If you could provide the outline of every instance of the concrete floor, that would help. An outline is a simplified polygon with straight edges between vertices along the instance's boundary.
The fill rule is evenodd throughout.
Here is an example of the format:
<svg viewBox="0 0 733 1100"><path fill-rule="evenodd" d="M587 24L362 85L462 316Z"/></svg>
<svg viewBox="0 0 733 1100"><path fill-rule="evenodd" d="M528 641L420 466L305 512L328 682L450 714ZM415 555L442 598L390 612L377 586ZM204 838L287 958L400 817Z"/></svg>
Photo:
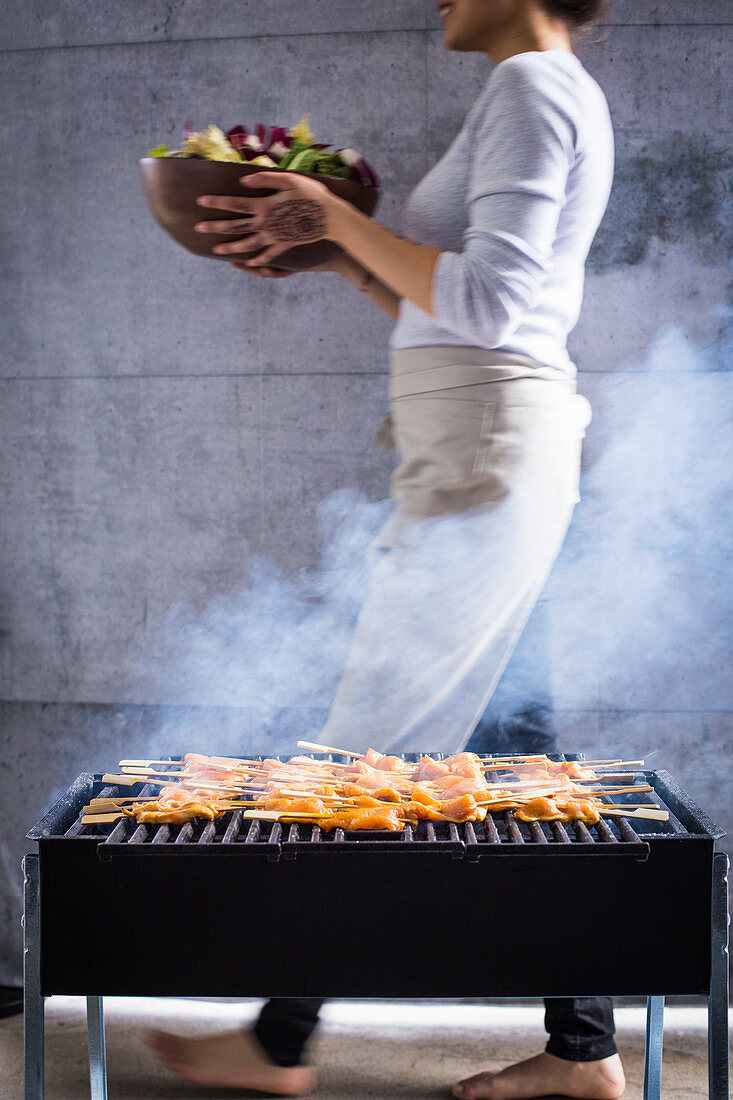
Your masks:
<svg viewBox="0 0 733 1100"><path fill-rule="evenodd" d="M542 1008L537 1005L490 1006L452 1003L334 1002L324 1008L323 1025L312 1047L313 1060L321 1067L320 1082L311 1100L388 1100L392 1098L431 1100L449 1097L449 1084L481 1068L500 1067L537 1051L543 1045ZM230 1028L255 1017L259 1002L217 1003L199 1001L105 998L110 1100L212 1100L216 1097L262 1095L240 1091L218 1090L186 1083L157 1065L144 1047L141 1035L146 1026L166 1026L181 1033L203 1033ZM89 1095L84 1006L83 998L53 997L46 1004L46 1100L76 1100ZM707 1097L706 1016L704 1008L673 1006L665 1014L663 1097L667 1100L698 1100ZM629 1082L624 1100L642 1100L645 1012L639 1008L618 1008L617 1013L618 1039ZM0 1021L0 1100L18 1100L22 1095L22 1016Z"/></svg>

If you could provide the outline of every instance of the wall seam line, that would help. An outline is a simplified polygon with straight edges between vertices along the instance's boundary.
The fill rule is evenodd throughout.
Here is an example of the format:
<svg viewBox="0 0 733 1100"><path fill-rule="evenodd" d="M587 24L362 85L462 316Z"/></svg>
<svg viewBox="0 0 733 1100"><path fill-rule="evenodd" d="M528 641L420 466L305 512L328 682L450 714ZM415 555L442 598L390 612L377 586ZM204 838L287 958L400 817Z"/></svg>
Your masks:
<svg viewBox="0 0 733 1100"><path fill-rule="evenodd" d="M36 46L0 47L0 55L20 53L35 53L45 51L83 49L100 49L121 47L198 44L206 42L221 43L221 42L258 41L267 38L290 38L381 35L419 33L425 30L430 34L442 34L442 28L427 28L416 26L408 28L396 28L384 30L365 29L357 30L330 30L294 33L283 33L273 32L256 35L179 38L167 38L131 41L53 44ZM616 28L652 28L657 29L668 28L717 28L733 26L733 20L728 22L678 23L656 22L612 23L611 32Z"/></svg>
<svg viewBox="0 0 733 1100"><path fill-rule="evenodd" d="M152 703L121 701L113 702L89 700L74 700L42 699L0 699L0 707L13 705L26 706L81 707L111 707L135 709L170 708L216 710L234 710L239 711L248 709L245 705L221 704ZM599 706L580 708L564 707L557 707L558 712L564 714L619 715L661 715L665 714L678 715L705 715L718 716L733 715L733 710L728 708L718 709L693 709L671 708L664 709L646 708L636 708L622 709L611 706L607 707Z"/></svg>
<svg viewBox="0 0 733 1100"><path fill-rule="evenodd" d="M144 381L167 380L189 381L209 379L231 379L250 378L254 379L283 378L293 379L304 378L388 378L389 370L379 371L355 371L345 372L327 371L305 372L238 372L175 374L104 375L12 376L0 378L0 383L98 381ZM727 377L733 373L730 368L713 368L698 370L693 369L637 370L614 368L606 370L587 370L579 368L578 375L585 378L622 376L657 377L677 376L702 377L718 376Z"/></svg>

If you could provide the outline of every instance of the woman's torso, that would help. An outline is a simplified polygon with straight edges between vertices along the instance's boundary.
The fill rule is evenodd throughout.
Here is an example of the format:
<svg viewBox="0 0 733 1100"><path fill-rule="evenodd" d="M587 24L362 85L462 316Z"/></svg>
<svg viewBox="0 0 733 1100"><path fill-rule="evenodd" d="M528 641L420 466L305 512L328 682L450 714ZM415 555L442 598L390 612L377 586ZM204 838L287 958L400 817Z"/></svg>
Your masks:
<svg viewBox="0 0 733 1100"><path fill-rule="evenodd" d="M512 242L511 220L520 203L525 204L518 219L522 229L515 237L519 278L523 262L532 262L533 202L539 217L546 218L548 197L531 179L513 180L509 164L505 180L492 152L492 126L480 128L491 108L499 69L510 64L524 81L536 82L537 93L548 113L548 127L554 124L553 111L572 140L563 195L557 199L557 225L541 284L513 330L496 343L488 325L482 330L480 313L472 329L460 332L403 298L398 321L390 337L390 349L442 345L493 348L576 373L566 351L566 337L577 321L582 300L585 260L608 201L613 169L613 135L604 94L574 55L558 49L544 52L516 55L494 69L451 146L411 193L405 208L404 232L409 238L450 253L463 253L469 224L469 188L476 192L476 172L486 166L488 196L484 197L481 232L490 246L495 225L497 239ZM496 129L497 157L507 146L507 129L511 140L524 141L521 102L513 118L511 102L502 108ZM558 175L557 150L548 150L546 173ZM541 151L532 160L532 173L544 171ZM529 140L542 142L541 130L535 124ZM547 191L557 186L557 179L549 181ZM510 74L503 72L504 84ZM494 226L491 211L496 210Z"/></svg>

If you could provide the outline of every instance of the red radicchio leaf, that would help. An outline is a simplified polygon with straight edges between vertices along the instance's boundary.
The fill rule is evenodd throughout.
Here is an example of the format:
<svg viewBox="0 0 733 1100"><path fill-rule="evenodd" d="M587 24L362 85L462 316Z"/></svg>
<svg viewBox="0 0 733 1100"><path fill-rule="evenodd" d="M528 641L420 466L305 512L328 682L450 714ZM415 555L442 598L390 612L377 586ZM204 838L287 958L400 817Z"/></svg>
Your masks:
<svg viewBox="0 0 733 1100"><path fill-rule="evenodd" d="M248 133L243 126L237 125L226 132L226 137L235 150L241 152L246 144L248 136Z"/></svg>
<svg viewBox="0 0 733 1100"><path fill-rule="evenodd" d="M281 142L289 148L292 143L292 139L288 133L287 129L283 127L272 127L270 145Z"/></svg>
<svg viewBox="0 0 733 1100"><path fill-rule="evenodd" d="M351 167L356 179L363 185L378 188L380 186L378 178L375 172L363 158L359 158Z"/></svg>
<svg viewBox="0 0 733 1100"><path fill-rule="evenodd" d="M184 139L188 140L191 135L194 131L194 124L193 119L189 118L184 121L183 128Z"/></svg>
<svg viewBox="0 0 733 1100"><path fill-rule="evenodd" d="M264 124L258 123L255 132L262 144L263 154L269 148L273 141L272 132L272 127L265 126Z"/></svg>

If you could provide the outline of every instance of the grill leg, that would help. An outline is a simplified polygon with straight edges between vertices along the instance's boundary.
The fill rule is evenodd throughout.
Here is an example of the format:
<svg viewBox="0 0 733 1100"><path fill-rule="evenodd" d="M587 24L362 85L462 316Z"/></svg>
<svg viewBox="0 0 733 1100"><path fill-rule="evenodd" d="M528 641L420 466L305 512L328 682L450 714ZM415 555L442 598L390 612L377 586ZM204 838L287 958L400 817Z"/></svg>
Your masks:
<svg viewBox="0 0 733 1100"><path fill-rule="evenodd" d="M43 1100L44 1092L44 999L41 992L40 963L41 959L40 916L40 890L39 857L35 854L27 854L23 860L24 882L24 914L23 918L24 940L24 1100Z"/></svg>
<svg viewBox="0 0 733 1100"><path fill-rule="evenodd" d="M729 925L727 884L728 858L725 853L716 853L713 858L712 927L712 953L710 994L708 1004L708 1052L709 1100L728 1100L729 1067L728 1062L728 931Z"/></svg>
<svg viewBox="0 0 733 1100"><path fill-rule="evenodd" d="M107 1084L105 1042L103 1007L103 1000L101 996L87 996L87 1016L90 1086L91 1100L107 1100Z"/></svg>
<svg viewBox="0 0 733 1100"><path fill-rule="evenodd" d="M644 1090L643 1094L644 1100L661 1100L661 1087L663 1035L664 996L652 996L647 998L647 1014L645 1056Z"/></svg>

